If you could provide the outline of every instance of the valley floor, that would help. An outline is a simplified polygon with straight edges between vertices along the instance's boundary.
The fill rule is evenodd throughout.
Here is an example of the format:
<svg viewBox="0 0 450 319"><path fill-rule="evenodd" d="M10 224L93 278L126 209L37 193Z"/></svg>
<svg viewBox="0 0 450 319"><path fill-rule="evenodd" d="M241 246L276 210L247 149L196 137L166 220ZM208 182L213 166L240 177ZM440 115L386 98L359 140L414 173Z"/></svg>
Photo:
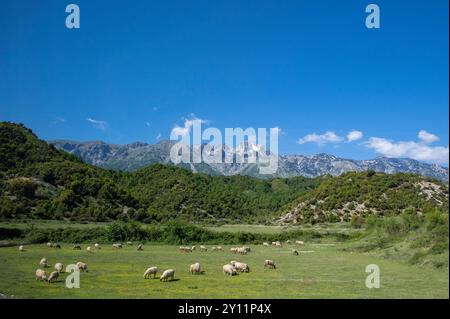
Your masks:
<svg viewBox="0 0 450 319"><path fill-rule="evenodd" d="M285 245L281 248L249 245L253 250L247 255L241 256L232 254L229 250L230 246L223 246L224 251L211 251L210 246L207 252L180 253L177 246L169 245L146 245L143 251L137 251L135 246L125 246L120 250L114 250L110 245L106 245L100 250L88 253L84 244L81 251L72 250L72 244L62 244L62 249L52 249L43 244L26 246L26 252L19 252L17 247L0 247L0 293L13 298L424 298L449 298L449 276L448 269L436 269L424 266L413 266L399 261L384 259L369 253L343 252L340 243L308 243L300 250L300 256L291 256L291 245ZM66 274L62 274L57 282L53 283L35 281L35 271L42 256L48 258L51 268L47 268L47 273L52 272L55 262L61 262L65 265L82 261L88 264L89 272L81 274L81 287L77 289L68 289L65 285ZM159 276L163 269L175 268L175 280L170 282L161 282L157 279L143 279L143 274L147 267L155 265L159 268ZM252 272L229 277L222 273L222 266L232 260L247 262ZM366 274L365 269L368 264L377 264L380 268L381 287L377 289L368 289L365 285ZM189 264L199 261L205 273L201 275L192 275L188 272ZM278 268L274 270L263 268L264 259L272 259Z"/></svg>

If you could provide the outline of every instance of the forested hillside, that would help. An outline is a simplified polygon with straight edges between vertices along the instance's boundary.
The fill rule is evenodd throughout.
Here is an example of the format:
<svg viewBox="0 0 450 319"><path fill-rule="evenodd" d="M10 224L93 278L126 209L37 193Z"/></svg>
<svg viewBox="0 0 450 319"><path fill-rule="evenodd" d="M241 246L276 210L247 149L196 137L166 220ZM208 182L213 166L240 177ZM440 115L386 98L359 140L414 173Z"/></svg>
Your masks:
<svg viewBox="0 0 450 319"><path fill-rule="evenodd" d="M78 158L58 150L37 138L32 131L21 125L5 122L0 124L0 141L1 163L0 218L18 218L25 217L51 219L61 219L103 221L114 220L136 220L146 222L157 222L175 218L198 222L238 221L243 222L269 222L279 209L306 191L317 187L323 178L310 179L301 177L286 179L280 178L265 180L241 176L226 177L196 174L184 169L159 164L150 166L133 173L119 172L98 168L84 163Z"/></svg>
<svg viewBox="0 0 450 319"><path fill-rule="evenodd" d="M338 177L327 179L316 189L304 194L284 208L278 222L283 223L322 222L350 221L365 217L369 215L382 216L398 215L408 208L421 215L427 212L437 209L443 212L448 212L449 195L448 184L414 175L401 173L393 174L385 174L368 171L364 173L346 173Z"/></svg>

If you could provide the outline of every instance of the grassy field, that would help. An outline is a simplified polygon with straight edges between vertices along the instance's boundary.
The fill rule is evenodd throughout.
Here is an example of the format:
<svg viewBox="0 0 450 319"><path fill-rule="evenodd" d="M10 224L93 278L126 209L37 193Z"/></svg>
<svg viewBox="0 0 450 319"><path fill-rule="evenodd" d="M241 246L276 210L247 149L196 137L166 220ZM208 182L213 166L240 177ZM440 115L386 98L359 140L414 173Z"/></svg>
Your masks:
<svg viewBox="0 0 450 319"><path fill-rule="evenodd" d="M0 293L17 298L449 298L449 280L448 269L436 269L429 267L411 266L403 262L384 259L373 254L344 252L340 249L342 244L307 244L300 251L300 256L292 256L288 245L279 248L251 245L252 252L244 256L238 256L229 252L229 246L224 246L223 252L214 252L210 249L206 252L180 253L176 246L162 245L146 245L144 251L138 252L135 246L126 246L121 250L114 250L108 245L93 253L88 253L83 244L83 251L73 251L70 244L63 244L59 250L46 247L44 244L27 246L26 252L19 252L17 247L0 248ZM65 273L56 283L39 282L35 280L34 273L41 257L47 257L52 268L56 262L67 264L83 261L89 265L89 272L81 274L81 289L69 289L65 287ZM157 279L144 280L142 275L146 268L153 265L158 266L159 272L168 268L175 268L175 282L161 282ZM378 290L365 288L365 267L369 264L376 264L380 267L381 277L381 286ZM222 273L222 266L231 260L236 260L248 263L251 269L250 273L229 277ZM189 264L199 261L206 272L202 275L192 275L188 272ZM263 263L265 259L272 259L278 266L277 270L265 269Z"/></svg>

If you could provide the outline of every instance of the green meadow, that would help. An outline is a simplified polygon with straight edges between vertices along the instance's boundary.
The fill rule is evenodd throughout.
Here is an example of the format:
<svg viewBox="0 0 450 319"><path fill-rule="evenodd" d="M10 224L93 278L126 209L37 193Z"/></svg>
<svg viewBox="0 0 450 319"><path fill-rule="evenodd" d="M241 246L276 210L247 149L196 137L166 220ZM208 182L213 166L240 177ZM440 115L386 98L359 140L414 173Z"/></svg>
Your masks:
<svg viewBox="0 0 450 319"><path fill-rule="evenodd" d="M248 245L253 250L247 255L234 255L228 249L232 246L223 245L224 251L212 251L209 244L207 252L181 253L176 245L144 245L144 251L136 251L136 244L119 249L113 249L110 244L103 244L101 250L95 250L92 254L86 251L87 244L82 244L82 250L73 250L71 244L63 244L61 249L50 248L43 244L27 245L25 252L19 252L17 246L0 248L0 293L12 298L449 298L449 276L447 268L439 269L427 266L410 265L403 261L387 259L372 253L364 253L344 251L345 243L328 243L306 243L302 248L285 244L282 248L268 247L261 245ZM39 260L44 257L48 259L50 267L45 269L50 273L55 263L61 262L65 265L82 261L88 264L89 272L81 274L81 287L77 289L66 288L65 281L67 274L63 273L56 282L50 283L35 280L35 271L39 266ZM171 268L175 269L175 280L170 282L161 282L157 279L143 279L143 272L150 266L158 266L158 276L166 269ZM366 274L365 269L368 264L377 264L380 269L381 288L377 289L368 289L365 285ZM242 261L250 266L251 271L230 277L222 273L222 266L232 260ZM205 273L199 275L193 275L188 272L189 264L199 261ZM272 259L276 264L278 269L264 269L263 264L265 259ZM295 247L301 253L297 256L292 255L290 250Z"/></svg>

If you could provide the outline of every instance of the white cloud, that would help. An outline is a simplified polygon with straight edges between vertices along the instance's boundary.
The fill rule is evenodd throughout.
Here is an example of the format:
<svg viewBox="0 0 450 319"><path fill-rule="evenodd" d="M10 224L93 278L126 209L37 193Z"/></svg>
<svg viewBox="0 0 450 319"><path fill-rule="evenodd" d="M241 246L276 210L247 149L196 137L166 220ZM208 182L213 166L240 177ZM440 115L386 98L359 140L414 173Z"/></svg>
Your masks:
<svg viewBox="0 0 450 319"><path fill-rule="evenodd" d="M394 142L384 138L372 137L364 144L369 148L386 157L405 157L427 162L439 163L444 164L442 163L448 164L449 158L449 147L435 146L437 147L430 146L423 143L412 141L406 141Z"/></svg>
<svg viewBox="0 0 450 319"><path fill-rule="evenodd" d="M298 140L298 144L313 143L315 143L321 146L328 143L338 143L342 141L342 138L333 132L332 131L328 131L323 134L319 135L315 133L309 134Z"/></svg>
<svg viewBox="0 0 450 319"><path fill-rule="evenodd" d="M280 137L280 135L284 135L286 134L285 131L280 128L281 127L276 126L272 129L274 129Z"/></svg>
<svg viewBox="0 0 450 319"><path fill-rule="evenodd" d="M348 142L352 142L361 139L363 137L363 133L361 131L353 130L348 133L346 137Z"/></svg>
<svg viewBox="0 0 450 319"><path fill-rule="evenodd" d="M171 132L171 135L182 136L188 135L192 129L193 126L195 121L198 121L203 124L210 123L208 122L210 121L197 118L194 114L191 113L188 118L184 119L184 126L181 126L175 125Z"/></svg>
<svg viewBox="0 0 450 319"><path fill-rule="evenodd" d="M148 122L147 122L144 124L148 127L150 127L152 125Z"/></svg>
<svg viewBox="0 0 450 319"><path fill-rule="evenodd" d="M162 136L161 132L160 134L159 132L156 137L157 140L159 140Z"/></svg>
<svg viewBox="0 0 450 319"><path fill-rule="evenodd" d="M420 130L418 134L418 138L423 142L428 144L439 140L439 137L433 134L428 132L425 130Z"/></svg>
<svg viewBox="0 0 450 319"><path fill-rule="evenodd" d="M94 119L90 118L85 119L92 124L93 124L94 127L99 129L102 130L106 130L108 123L104 121Z"/></svg>
<svg viewBox="0 0 450 319"><path fill-rule="evenodd" d="M58 116L56 116L54 121L51 123L56 124L62 124L66 122L67 121L63 118Z"/></svg>

